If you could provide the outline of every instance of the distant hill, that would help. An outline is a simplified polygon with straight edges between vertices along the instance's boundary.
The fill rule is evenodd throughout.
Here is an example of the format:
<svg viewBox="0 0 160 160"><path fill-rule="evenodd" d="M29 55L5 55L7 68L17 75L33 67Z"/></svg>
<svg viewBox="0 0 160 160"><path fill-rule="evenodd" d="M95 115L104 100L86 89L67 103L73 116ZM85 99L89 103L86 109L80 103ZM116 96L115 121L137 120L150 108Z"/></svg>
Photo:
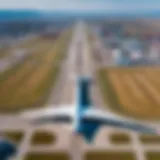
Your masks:
<svg viewBox="0 0 160 160"><path fill-rule="evenodd" d="M81 13L77 13L76 15L76 13L61 11L53 11L55 12L50 11L34 10L0 10L0 22L9 21L23 21L28 20L26 21L39 20L58 20L58 21L71 19L75 19L76 17L81 18L81 17L85 17L85 15Z"/></svg>
<svg viewBox="0 0 160 160"><path fill-rule="evenodd" d="M32 10L0 10L0 21L10 21L14 20L13 21L17 20L21 20L34 19L39 19L42 15L40 11Z"/></svg>

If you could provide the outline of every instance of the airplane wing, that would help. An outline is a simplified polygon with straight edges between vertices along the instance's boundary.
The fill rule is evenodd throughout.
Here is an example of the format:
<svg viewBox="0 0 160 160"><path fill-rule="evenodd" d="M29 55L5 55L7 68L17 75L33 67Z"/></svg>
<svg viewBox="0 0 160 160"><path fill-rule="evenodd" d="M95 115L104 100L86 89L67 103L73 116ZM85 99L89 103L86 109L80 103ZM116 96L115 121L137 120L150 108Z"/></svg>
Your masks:
<svg viewBox="0 0 160 160"><path fill-rule="evenodd" d="M111 113L106 113L103 111L96 109L89 109L84 112L83 119L82 117L84 123L91 122L96 124L97 125L105 125L118 128L133 130L134 131L143 133L148 134L160 134L160 132L159 130L148 125L143 124L134 120L129 119L118 116Z"/></svg>
<svg viewBox="0 0 160 160"><path fill-rule="evenodd" d="M57 107L51 106L52 107L42 108L44 109L39 109L28 111L26 111L20 114L20 117L24 118L30 121L35 124L39 124L51 122L60 123L68 123L72 122L73 116L73 111L74 111L72 106L61 106Z"/></svg>

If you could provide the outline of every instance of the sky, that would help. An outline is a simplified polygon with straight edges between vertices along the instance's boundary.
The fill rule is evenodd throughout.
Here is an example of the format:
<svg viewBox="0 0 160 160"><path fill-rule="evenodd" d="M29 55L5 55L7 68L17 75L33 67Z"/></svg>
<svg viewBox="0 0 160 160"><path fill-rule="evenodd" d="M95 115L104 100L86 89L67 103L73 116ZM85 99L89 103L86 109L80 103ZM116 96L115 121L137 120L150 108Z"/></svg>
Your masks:
<svg viewBox="0 0 160 160"><path fill-rule="evenodd" d="M125 12L142 12L149 11L160 10L160 1L158 0L0 0L0 9L29 9L48 10L53 11L57 10L70 11L80 11L85 12L83 11L92 12Z"/></svg>

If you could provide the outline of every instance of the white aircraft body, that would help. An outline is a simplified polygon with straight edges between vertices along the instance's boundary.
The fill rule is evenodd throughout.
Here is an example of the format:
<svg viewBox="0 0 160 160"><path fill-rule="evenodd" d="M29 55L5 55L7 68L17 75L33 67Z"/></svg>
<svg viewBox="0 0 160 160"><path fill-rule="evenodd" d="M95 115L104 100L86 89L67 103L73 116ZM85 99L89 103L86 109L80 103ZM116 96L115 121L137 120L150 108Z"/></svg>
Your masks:
<svg viewBox="0 0 160 160"><path fill-rule="evenodd" d="M46 124L51 122L61 124L66 124L71 125L71 126L73 133L83 136L88 143L94 142L93 141L93 140L98 130L101 126L113 127L131 130L138 132L141 132L147 134L155 134L155 135L159 134L159 130L153 127L146 125L140 123L108 112L105 113L105 112L95 107L92 106L92 102L90 98L90 91L89 91L92 80L91 78L85 77L81 76L83 77L79 77L76 81L76 86L75 103L74 103L70 105L60 106L53 106L42 109L33 110L31 111L27 111L23 112L21 116L24 118L31 120L31 123L36 124Z"/></svg>

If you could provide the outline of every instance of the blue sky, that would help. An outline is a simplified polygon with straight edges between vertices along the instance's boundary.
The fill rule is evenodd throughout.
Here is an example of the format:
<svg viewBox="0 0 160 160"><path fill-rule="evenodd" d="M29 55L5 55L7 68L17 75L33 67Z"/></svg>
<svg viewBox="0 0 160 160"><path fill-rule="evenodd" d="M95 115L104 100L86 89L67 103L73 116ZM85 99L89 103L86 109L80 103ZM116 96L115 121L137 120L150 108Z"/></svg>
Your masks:
<svg viewBox="0 0 160 160"><path fill-rule="evenodd" d="M48 10L55 11L53 10L74 11L79 11L98 12L126 12L124 13L130 12L144 12L149 11L160 10L160 0L0 0L0 9L33 9L44 10Z"/></svg>

